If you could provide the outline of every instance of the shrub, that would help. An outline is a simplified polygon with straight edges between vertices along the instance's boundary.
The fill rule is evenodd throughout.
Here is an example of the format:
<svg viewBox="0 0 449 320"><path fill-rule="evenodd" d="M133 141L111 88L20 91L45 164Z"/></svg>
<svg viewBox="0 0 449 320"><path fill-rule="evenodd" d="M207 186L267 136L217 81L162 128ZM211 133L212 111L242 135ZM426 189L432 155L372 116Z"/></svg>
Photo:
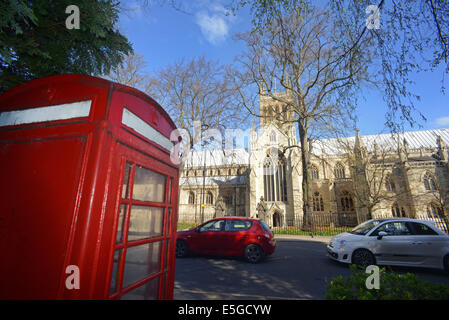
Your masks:
<svg viewBox="0 0 449 320"><path fill-rule="evenodd" d="M185 230L193 228L199 225L198 223L184 222L178 222L177 227L177 231Z"/></svg>
<svg viewBox="0 0 449 320"><path fill-rule="evenodd" d="M350 277L345 280L341 275L332 279L328 285L325 298L329 300L445 300L449 299L449 286L447 285L434 283L420 279L414 274L409 273L405 274L397 274L390 270L387 272L384 268L380 268L380 289L367 289L365 283L367 278L370 274L365 273L364 268L351 265L350 268L352 273Z"/></svg>
<svg viewBox="0 0 449 320"><path fill-rule="evenodd" d="M303 229L299 227L294 227L291 226L287 227L277 227L273 228L273 232L276 234L298 235L315 236L333 236L341 233L346 232L351 230L351 228L343 227L321 227L317 226L311 230L309 229Z"/></svg>

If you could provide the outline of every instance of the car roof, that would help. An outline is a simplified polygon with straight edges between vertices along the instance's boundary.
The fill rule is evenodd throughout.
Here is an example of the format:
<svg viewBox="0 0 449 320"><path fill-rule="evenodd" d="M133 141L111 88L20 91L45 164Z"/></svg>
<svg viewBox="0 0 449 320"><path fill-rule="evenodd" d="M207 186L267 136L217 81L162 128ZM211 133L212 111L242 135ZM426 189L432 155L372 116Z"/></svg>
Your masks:
<svg viewBox="0 0 449 320"><path fill-rule="evenodd" d="M222 219L232 219L247 220L258 221L259 219L249 217L239 216L225 216L223 217L219 217L211 219L211 220Z"/></svg>
<svg viewBox="0 0 449 320"><path fill-rule="evenodd" d="M372 219L369 221L380 221L380 223L389 222L409 222L422 223L426 225L439 232L441 231L443 234L447 234L446 233L436 226L435 221L429 220L420 219L408 218L403 217L401 218L386 218Z"/></svg>
<svg viewBox="0 0 449 320"><path fill-rule="evenodd" d="M408 218L403 217L401 218L387 218L371 219L374 221L378 221L383 222L387 221L392 222L396 221L409 222L417 222L429 224L434 224L434 222L433 221L420 219Z"/></svg>

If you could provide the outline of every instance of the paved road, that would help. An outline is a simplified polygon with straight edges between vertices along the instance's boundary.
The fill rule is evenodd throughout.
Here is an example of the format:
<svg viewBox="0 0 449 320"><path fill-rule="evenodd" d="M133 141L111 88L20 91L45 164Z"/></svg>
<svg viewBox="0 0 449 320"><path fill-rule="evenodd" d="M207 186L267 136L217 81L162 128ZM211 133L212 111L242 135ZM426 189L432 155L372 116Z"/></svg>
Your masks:
<svg viewBox="0 0 449 320"><path fill-rule="evenodd" d="M338 275L349 276L350 272L348 266L332 261L326 257L326 244L329 238L294 237L290 238L279 238L275 253L263 262L255 265L238 258L195 256L176 260L174 299L201 300L220 299L229 300L249 299L264 300L287 299L324 299L327 284L331 278ZM419 277L431 281L449 284L449 276L442 271L426 269L410 268L394 268L398 272L415 272Z"/></svg>

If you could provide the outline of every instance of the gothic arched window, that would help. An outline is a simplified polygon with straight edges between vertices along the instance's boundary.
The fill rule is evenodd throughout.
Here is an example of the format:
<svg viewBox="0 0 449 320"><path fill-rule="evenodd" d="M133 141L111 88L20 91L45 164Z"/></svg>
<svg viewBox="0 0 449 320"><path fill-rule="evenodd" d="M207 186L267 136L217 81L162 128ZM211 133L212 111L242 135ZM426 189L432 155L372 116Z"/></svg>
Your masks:
<svg viewBox="0 0 449 320"><path fill-rule="evenodd" d="M385 182L385 186L387 191L389 191L394 192L395 190L395 184L392 178L390 177L392 176L387 176Z"/></svg>
<svg viewBox="0 0 449 320"><path fill-rule="evenodd" d="M406 217L405 211L403 207L398 207L400 206L396 203L394 203L391 209L392 215L394 217Z"/></svg>
<svg viewBox="0 0 449 320"><path fill-rule="evenodd" d="M207 192L206 197L206 204L212 205L213 203L213 196L211 192Z"/></svg>
<svg viewBox="0 0 449 320"><path fill-rule="evenodd" d="M273 129L270 134L270 141L271 143L275 143L277 140L277 138L276 133Z"/></svg>
<svg viewBox="0 0 449 320"><path fill-rule="evenodd" d="M352 197L350 193L346 191L343 191L340 196L340 208L342 212L353 212L354 210L354 206Z"/></svg>
<svg viewBox="0 0 449 320"><path fill-rule="evenodd" d="M314 165L311 165L311 170L310 168L311 175L311 179L314 180L318 180L319 178L319 172L318 168Z"/></svg>
<svg viewBox="0 0 449 320"><path fill-rule="evenodd" d="M334 169L334 177L337 179L344 179L345 177L345 169L343 165L341 163L337 163L337 164Z"/></svg>
<svg viewBox="0 0 449 320"><path fill-rule="evenodd" d="M313 211L318 212L323 212L324 210L324 204L323 199L320 193L319 192L315 192L313 195Z"/></svg>
<svg viewBox="0 0 449 320"><path fill-rule="evenodd" d="M264 167L264 199L267 201L287 201L287 195L286 172L286 165L285 158L280 154L278 154L278 157L271 157L268 153L263 165Z"/></svg>
<svg viewBox="0 0 449 320"><path fill-rule="evenodd" d="M194 192L189 192L188 203L189 204L195 204L195 196Z"/></svg>
<svg viewBox="0 0 449 320"><path fill-rule="evenodd" d="M426 190L436 190L436 186L434 178L430 173L426 173L424 177L424 185Z"/></svg>

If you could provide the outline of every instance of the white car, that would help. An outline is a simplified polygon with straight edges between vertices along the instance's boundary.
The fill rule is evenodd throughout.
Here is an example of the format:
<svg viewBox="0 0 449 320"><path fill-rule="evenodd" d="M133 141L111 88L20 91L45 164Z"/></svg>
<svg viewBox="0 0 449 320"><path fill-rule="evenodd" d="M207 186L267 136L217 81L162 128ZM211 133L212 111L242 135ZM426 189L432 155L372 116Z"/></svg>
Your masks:
<svg viewBox="0 0 449 320"><path fill-rule="evenodd" d="M376 265L415 266L449 270L449 236L439 229L435 227L433 223L429 221L404 218L399 219L375 219L367 221L355 227L352 231L343 233L333 237L327 247L329 257L334 260L345 263L351 263L361 265Z"/></svg>

